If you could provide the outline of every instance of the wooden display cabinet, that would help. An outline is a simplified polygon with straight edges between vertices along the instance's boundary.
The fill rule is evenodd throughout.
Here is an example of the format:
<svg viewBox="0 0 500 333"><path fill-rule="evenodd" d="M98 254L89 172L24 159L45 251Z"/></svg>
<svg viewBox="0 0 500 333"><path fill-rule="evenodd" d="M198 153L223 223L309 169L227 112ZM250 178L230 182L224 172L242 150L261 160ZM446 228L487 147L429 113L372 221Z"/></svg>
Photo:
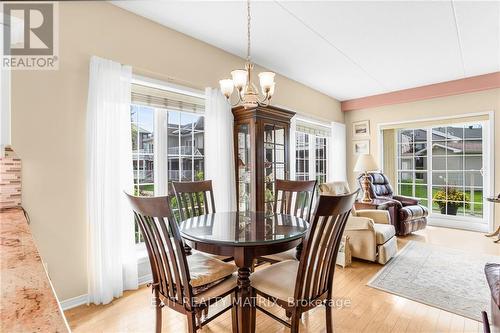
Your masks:
<svg viewBox="0 0 500 333"><path fill-rule="evenodd" d="M272 212L272 203L274 199L274 179L289 179L290 120L296 113L284 109L272 106L261 106L248 109L240 106L232 109L234 117L234 136L235 156L237 205L239 211L255 211Z"/></svg>

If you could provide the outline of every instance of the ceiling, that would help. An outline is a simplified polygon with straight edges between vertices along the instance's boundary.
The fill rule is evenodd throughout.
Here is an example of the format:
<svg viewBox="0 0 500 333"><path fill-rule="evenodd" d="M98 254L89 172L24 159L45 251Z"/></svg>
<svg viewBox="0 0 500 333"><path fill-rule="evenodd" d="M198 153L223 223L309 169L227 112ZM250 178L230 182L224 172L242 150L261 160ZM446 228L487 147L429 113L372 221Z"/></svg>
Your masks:
<svg viewBox="0 0 500 333"><path fill-rule="evenodd" d="M456 1L371 1L367 2L289 1L252 1L252 59L256 63L320 91L341 101L488 73L500 71L500 2ZM221 1L111 1L116 5L241 57L246 56L246 3Z"/></svg>

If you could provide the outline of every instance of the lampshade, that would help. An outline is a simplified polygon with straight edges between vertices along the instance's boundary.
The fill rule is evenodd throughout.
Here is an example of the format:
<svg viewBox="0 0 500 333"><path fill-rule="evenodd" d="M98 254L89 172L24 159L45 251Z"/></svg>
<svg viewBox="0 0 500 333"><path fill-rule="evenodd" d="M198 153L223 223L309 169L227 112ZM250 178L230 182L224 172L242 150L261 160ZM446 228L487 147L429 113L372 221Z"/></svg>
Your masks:
<svg viewBox="0 0 500 333"><path fill-rule="evenodd" d="M273 96L275 90L275 86L276 84L274 81L271 87L270 86L269 96Z"/></svg>
<svg viewBox="0 0 500 333"><path fill-rule="evenodd" d="M353 172L359 172L374 171L378 170L378 166L374 159L373 159L372 155L368 154L363 154L359 156L354 168Z"/></svg>
<svg viewBox="0 0 500 333"><path fill-rule="evenodd" d="M229 79L224 79L219 81L221 91L228 99L230 95L231 95L234 89L234 87L233 80Z"/></svg>
<svg viewBox="0 0 500 333"><path fill-rule="evenodd" d="M232 79L234 83L234 86L239 90L240 90L246 85L247 81L247 76L248 74L246 70L242 69L237 69L239 70L233 70L231 73Z"/></svg>
<svg viewBox="0 0 500 333"><path fill-rule="evenodd" d="M262 72L258 74L261 88L264 93L271 89L271 88L274 83L274 81L275 73L271 72Z"/></svg>

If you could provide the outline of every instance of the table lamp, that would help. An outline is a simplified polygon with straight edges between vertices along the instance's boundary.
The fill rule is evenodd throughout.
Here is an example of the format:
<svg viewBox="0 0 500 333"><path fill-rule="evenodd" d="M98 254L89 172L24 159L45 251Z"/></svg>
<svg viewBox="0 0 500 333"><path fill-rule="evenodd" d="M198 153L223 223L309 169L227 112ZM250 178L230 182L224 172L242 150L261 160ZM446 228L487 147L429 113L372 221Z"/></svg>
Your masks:
<svg viewBox="0 0 500 333"><path fill-rule="evenodd" d="M373 158L370 154L361 154L358 158L353 171L356 172L363 172L364 174L362 182L361 182L363 191L363 195L362 202L370 202L372 199L370 195L370 182L368 174L368 171L373 171L378 170L377 164Z"/></svg>

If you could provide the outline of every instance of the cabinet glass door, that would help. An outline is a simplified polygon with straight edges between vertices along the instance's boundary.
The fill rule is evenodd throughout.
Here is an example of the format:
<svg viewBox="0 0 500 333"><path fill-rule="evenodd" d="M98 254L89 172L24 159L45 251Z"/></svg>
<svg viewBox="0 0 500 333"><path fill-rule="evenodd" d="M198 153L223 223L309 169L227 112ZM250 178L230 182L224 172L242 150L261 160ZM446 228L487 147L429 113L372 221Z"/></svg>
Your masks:
<svg viewBox="0 0 500 333"><path fill-rule="evenodd" d="M250 148L250 141L249 124L240 124L237 129L237 152L238 156L237 163L237 177L238 199L238 208L240 212L245 212L250 210L251 186L251 173Z"/></svg>
<svg viewBox="0 0 500 333"><path fill-rule="evenodd" d="M273 213L274 191L275 179L285 179L285 129L282 127L275 124L264 124L264 173L265 177L264 182L265 193L264 197L265 205L265 213Z"/></svg>

